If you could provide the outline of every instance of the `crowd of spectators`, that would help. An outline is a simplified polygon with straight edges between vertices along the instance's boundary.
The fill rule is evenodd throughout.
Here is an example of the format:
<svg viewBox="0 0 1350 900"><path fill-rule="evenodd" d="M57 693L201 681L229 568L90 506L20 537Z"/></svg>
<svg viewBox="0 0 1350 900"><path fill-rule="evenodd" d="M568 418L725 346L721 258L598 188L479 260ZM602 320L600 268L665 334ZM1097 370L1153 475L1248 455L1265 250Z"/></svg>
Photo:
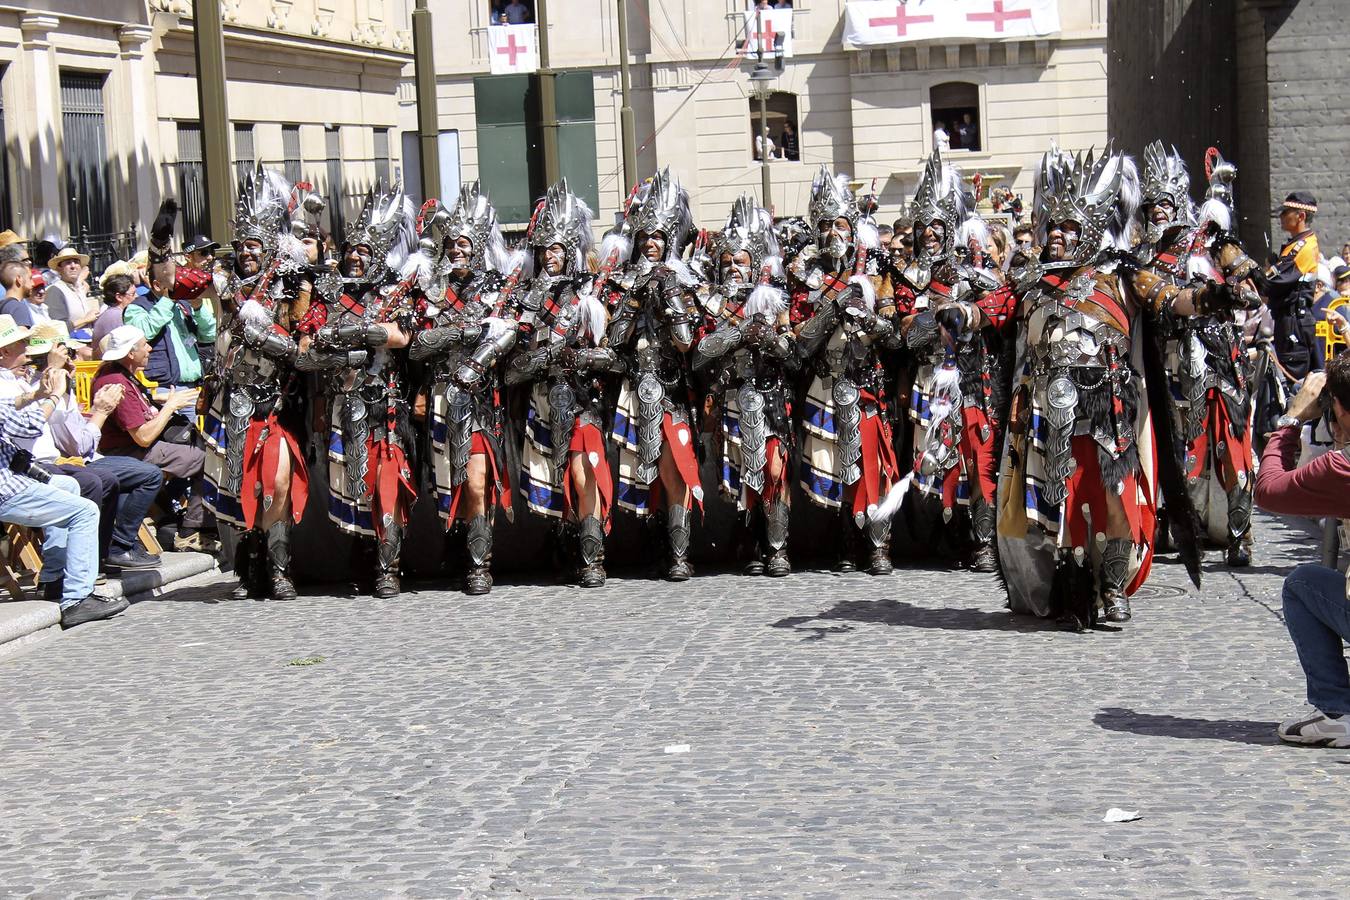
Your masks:
<svg viewBox="0 0 1350 900"><path fill-rule="evenodd" d="M215 551L214 524L203 504L201 485L205 455L195 423L200 390L212 358L217 332L214 241L198 236L181 255L152 263L144 252L93 274L88 255L53 238L32 244L12 231L0 232L0 477L0 522L42 531L42 566L38 587L45 598L59 602L64 628L113 615L125 608L127 602L100 596L98 586L106 576L161 566L160 557L147 551L140 536L148 516L176 550ZM81 362L89 392L83 405L76 394Z"/></svg>

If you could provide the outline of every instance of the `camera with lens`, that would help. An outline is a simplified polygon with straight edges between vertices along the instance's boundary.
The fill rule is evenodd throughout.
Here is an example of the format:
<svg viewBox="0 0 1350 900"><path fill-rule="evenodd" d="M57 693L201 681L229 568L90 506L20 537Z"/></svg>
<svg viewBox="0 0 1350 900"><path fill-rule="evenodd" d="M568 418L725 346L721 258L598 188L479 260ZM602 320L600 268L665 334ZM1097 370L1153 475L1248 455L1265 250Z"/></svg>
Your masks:
<svg viewBox="0 0 1350 900"><path fill-rule="evenodd" d="M10 462L10 469L17 474L24 475L42 484L50 484L52 475L41 464L34 462L31 451L17 448Z"/></svg>

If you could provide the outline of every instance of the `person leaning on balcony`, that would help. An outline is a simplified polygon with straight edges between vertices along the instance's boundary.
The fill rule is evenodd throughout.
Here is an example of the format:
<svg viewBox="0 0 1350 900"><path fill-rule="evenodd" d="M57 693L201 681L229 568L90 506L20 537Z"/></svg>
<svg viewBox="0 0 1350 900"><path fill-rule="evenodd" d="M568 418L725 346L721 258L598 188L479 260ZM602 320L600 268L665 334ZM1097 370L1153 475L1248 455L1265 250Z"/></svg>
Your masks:
<svg viewBox="0 0 1350 900"><path fill-rule="evenodd" d="M78 483L66 476L50 473L32 461L31 453L21 450L18 442L35 440L69 388L67 371L51 370L44 373L34 391L16 398L0 399L0 522L43 530L43 566L39 579L45 599L59 601L62 626L66 628L115 615L128 607L125 598L107 600L94 595L98 561L99 508L79 495ZM0 315L0 354L25 351L30 331L5 315Z"/></svg>
<svg viewBox="0 0 1350 900"><path fill-rule="evenodd" d="M150 345L149 359L145 365L146 377L164 387L195 387L201 383L204 373L198 344L213 344L217 335L217 323L213 305L205 300L212 283L210 274L197 269L179 267L172 256L152 261L147 270L149 292L137 296L123 311L123 321L141 332Z"/></svg>

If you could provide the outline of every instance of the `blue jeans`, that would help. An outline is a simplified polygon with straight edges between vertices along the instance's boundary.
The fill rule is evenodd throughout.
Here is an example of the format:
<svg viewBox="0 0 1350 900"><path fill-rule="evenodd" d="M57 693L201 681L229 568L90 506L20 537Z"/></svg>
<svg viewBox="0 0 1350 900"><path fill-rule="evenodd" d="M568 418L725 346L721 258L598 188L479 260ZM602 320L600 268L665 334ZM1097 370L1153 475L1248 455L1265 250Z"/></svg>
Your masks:
<svg viewBox="0 0 1350 900"><path fill-rule="evenodd" d="M1350 672L1347 667L1344 643L1350 640L1350 604L1346 598L1346 578L1337 570L1314 564L1299 565L1285 580L1283 587L1283 607L1286 624L1306 677L1308 702L1325 714L1350 715Z"/></svg>
<svg viewBox="0 0 1350 900"><path fill-rule="evenodd" d="M111 477L120 491L115 519L111 531L111 546L114 551L124 552L138 545L140 528L163 483L163 476L159 468L151 464L126 456L105 456L88 464L87 468L102 476Z"/></svg>
<svg viewBox="0 0 1350 900"><path fill-rule="evenodd" d="M49 485L35 482L0 504L0 521L44 530L42 583L49 583L65 576L60 604L63 609L93 594L98 563L98 543L99 509L94 503L79 496L79 484L69 476L53 475Z"/></svg>

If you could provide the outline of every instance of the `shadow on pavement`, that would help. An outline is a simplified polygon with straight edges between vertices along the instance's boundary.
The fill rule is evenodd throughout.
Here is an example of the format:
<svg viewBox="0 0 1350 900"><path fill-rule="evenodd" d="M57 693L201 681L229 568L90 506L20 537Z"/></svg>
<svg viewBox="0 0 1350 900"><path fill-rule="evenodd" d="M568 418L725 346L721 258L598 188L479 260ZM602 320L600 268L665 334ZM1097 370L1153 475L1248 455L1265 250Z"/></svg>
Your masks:
<svg viewBox="0 0 1350 900"><path fill-rule="evenodd" d="M791 629L810 633L808 639L822 639L826 634L852 631L851 625L809 625L814 622L858 622L945 630L1031 632L1058 630L1054 623L1030 617L1017 616L1005 611L990 611L968 608L932 608L916 606L899 600L846 600L823 612L812 616L791 616L772 623L771 627Z"/></svg>
<svg viewBox="0 0 1350 900"><path fill-rule="evenodd" d="M1219 740L1265 746L1281 744L1275 732L1278 723L1248 720L1212 720L1143 713L1123 708L1102 708L1094 717L1095 724L1106 730L1153 736L1163 736L1185 739Z"/></svg>

